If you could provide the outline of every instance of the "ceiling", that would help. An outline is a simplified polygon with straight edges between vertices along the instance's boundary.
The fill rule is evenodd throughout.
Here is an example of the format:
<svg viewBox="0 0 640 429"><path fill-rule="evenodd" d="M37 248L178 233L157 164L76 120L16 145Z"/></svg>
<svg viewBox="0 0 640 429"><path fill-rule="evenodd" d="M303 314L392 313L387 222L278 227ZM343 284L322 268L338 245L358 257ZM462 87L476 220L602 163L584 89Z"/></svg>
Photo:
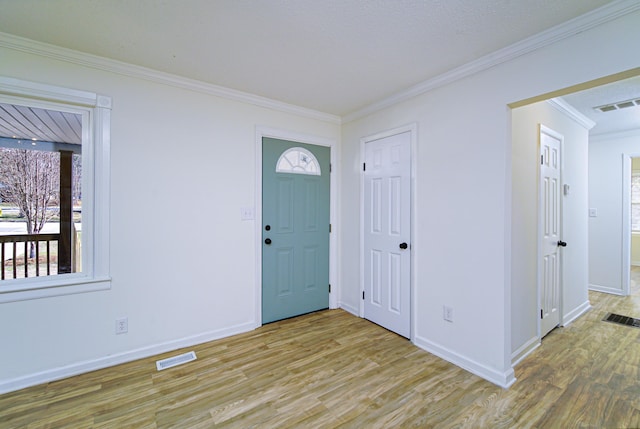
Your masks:
<svg viewBox="0 0 640 429"><path fill-rule="evenodd" d="M604 112L594 108L601 106L630 100L634 101L640 99L640 76L631 78L571 94L562 97L565 101L581 113L597 124L590 130L590 135L595 135L626 131L634 129L640 129L640 106L635 103L631 106Z"/></svg>
<svg viewBox="0 0 640 429"><path fill-rule="evenodd" d="M331 114L343 116L460 66L611 2L605 0L241 0L0 0L0 28L3 32L250 93Z"/></svg>
<svg viewBox="0 0 640 429"><path fill-rule="evenodd" d="M82 120L80 115L66 112L23 106L0 103L0 137L21 140L27 140L31 142L40 141L75 144L81 144L82 132Z"/></svg>

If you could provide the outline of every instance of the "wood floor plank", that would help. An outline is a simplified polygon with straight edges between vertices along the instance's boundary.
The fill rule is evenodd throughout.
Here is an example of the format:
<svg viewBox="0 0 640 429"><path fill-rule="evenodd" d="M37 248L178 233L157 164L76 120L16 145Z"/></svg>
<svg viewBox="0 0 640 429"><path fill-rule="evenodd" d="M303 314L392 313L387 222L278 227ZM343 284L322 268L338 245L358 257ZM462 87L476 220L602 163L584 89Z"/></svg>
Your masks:
<svg viewBox="0 0 640 429"><path fill-rule="evenodd" d="M324 311L266 325L254 331L197 346L30 388L0 396L0 429L19 428L214 428L390 428L394 427L491 428L640 427L640 330L601 321L608 311L640 318L640 270L634 270L632 296L624 297L589 292L593 309L567 327L555 329L543 340L542 345L516 367L517 382L508 390L502 389L412 345L409 341L341 310ZM196 361L158 372L155 367L156 360L192 350L199 356Z"/></svg>

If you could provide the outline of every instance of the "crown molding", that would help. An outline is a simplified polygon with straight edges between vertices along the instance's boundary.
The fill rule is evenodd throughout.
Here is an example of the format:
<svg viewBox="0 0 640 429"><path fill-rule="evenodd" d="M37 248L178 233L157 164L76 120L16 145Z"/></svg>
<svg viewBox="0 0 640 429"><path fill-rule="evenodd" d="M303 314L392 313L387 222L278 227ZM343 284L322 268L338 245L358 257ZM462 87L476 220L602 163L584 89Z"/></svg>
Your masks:
<svg viewBox="0 0 640 429"><path fill-rule="evenodd" d="M392 96L381 100L342 117L286 103L260 96L180 76L77 51L0 32L0 46L11 49L136 78L224 98L299 116L336 124L347 123L472 75L595 27L640 9L640 3L636 0L618 0L613 2L547 30L418 84Z"/></svg>
<svg viewBox="0 0 640 429"><path fill-rule="evenodd" d="M347 123L361 118L391 106L410 99L459 80L521 56L593 28L633 12L640 10L640 2L636 0L618 0L601 7L499 50L413 86L406 90L374 103L342 117L342 123Z"/></svg>
<svg viewBox="0 0 640 429"><path fill-rule="evenodd" d="M595 122L577 110L563 99L561 97L557 97L552 99L547 100L547 103L585 128L589 130L595 126L597 122Z"/></svg>
<svg viewBox="0 0 640 429"><path fill-rule="evenodd" d="M202 93L295 115L331 123L340 124L341 120L339 116L282 102L253 94L168 73L107 58L81 52L0 32L0 47L6 48L96 69L145 80L157 83Z"/></svg>

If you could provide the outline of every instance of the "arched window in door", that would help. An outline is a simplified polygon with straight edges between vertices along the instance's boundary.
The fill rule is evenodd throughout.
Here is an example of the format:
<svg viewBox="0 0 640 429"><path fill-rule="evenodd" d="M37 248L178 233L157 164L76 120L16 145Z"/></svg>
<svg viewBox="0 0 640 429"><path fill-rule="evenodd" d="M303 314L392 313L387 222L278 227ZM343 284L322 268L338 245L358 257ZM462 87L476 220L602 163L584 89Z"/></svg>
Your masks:
<svg viewBox="0 0 640 429"><path fill-rule="evenodd" d="M281 154L276 165L276 173L288 173L314 175L321 175L321 171L320 166L315 156L309 151L300 147L294 147L288 149Z"/></svg>

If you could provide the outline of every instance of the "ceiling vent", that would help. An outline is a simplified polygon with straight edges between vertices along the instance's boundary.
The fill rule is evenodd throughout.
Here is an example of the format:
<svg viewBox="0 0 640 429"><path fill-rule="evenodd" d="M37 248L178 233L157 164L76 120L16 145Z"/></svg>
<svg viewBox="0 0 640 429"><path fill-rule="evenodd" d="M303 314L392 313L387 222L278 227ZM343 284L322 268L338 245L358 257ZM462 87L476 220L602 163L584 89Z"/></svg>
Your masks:
<svg viewBox="0 0 640 429"><path fill-rule="evenodd" d="M638 99L634 99L623 101L618 102L605 105L594 107L595 110L602 112L608 112L622 109L636 106L640 106L640 98Z"/></svg>

